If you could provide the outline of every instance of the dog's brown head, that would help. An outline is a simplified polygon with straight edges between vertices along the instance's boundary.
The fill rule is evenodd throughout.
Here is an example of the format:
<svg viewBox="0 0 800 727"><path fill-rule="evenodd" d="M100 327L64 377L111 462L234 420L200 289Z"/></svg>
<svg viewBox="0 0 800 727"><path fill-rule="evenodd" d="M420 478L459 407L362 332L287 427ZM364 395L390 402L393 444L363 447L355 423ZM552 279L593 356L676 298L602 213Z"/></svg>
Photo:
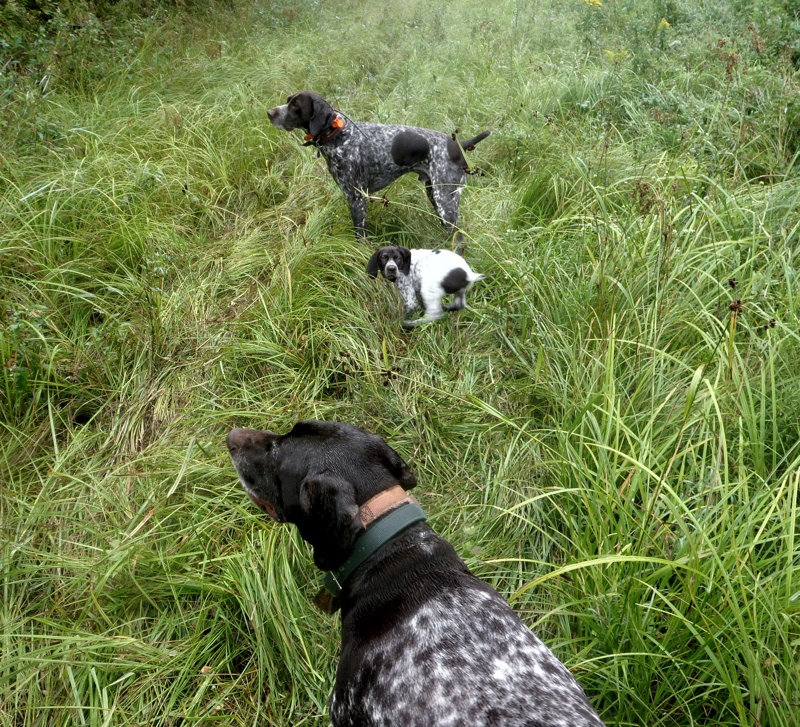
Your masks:
<svg viewBox="0 0 800 727"><path fill-rule="evenodd" d="M332 570L344 563L356 538L364 529L359 516L359 507L375 495L398 484L407 490L416 486L415 476L400 456L379 437L349 424L309 420L299 422L285 435L246 429L234 429L228 434L227 445L241 483L252 500L275 520L296 524L303 538L314 548L314 562L321 570Z"/></svg>
<svg viewBox="0 0 800 727"><path fill-rule="evenodd" d="M268 110L268 115L272 124L278 128L289 131L299 128L305 129L311 136L316 137L325 129L329 128L336 117L336 112L331 105L318 94L312 91L302 91L289 97L286 104Z"/></svg>

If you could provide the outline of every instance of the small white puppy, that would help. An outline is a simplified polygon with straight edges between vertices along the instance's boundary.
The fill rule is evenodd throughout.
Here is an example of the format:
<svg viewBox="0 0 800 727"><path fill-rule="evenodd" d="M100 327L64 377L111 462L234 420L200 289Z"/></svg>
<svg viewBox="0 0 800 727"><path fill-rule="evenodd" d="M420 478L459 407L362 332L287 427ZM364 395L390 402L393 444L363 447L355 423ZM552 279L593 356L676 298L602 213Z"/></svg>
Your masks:
<svg viewBox="0 0 800 727"><path fill-rule="evenodd" d="M466 305L465 295L475 281L483 279L484 275L475 273L460 255L447 250L410 249L398 246L387 246L377 250L367 264L367 273L375 278L379 270L386 279L394 283L402 299L406 318L421 307L424 311L424 317L414 320L405 320L402 325L407 329L443 318L445 310L462 310ZM442 298L452 293L453 303L442 305Z"/></svg>

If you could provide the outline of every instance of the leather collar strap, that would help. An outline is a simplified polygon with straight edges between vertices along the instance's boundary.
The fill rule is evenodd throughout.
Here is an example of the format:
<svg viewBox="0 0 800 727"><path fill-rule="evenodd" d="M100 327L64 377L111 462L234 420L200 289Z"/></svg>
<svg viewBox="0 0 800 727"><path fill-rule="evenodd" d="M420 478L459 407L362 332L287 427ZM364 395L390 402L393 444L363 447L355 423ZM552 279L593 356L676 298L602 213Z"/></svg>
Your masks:
<svg viewBox="0 0 800 727"><path fill-rule="evenodd" d="M358 537L346 562L339 568L326 573L323 580L324 588L336 599L340 596L342 586L355 569L387 542L413 524L427 519L426 515L420 506L415 502L408 502L396 508L376 522Z"/></svg>
<svg viewBox="0 0 800 727"><path fill-rule="evenodd" d="M407 502L415 503L419 502L412 496L407 494L401 485L395 485L389 489L381 492L370 499L359 508L359 515L364 528L368 528L373 521L398 506Z"/></svg>

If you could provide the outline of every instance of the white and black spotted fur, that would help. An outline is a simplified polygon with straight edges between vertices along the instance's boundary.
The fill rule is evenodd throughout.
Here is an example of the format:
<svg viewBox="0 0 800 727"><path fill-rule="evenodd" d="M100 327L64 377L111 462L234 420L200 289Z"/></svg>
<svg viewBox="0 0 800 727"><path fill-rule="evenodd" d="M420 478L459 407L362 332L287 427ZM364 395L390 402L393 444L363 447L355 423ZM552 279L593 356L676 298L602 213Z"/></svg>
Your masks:
<svg viewBox="0 0 800 727"><path fill-rule="evenodd" d="M333 727L604 727L572 674L515 614L496 591L473 576L450 544L424 522L416 522L382 545L343 582L341 598L341 650L329 711ZM381 491L399 485L408 490L416 485L415 477L401 457L380 438L350 425L331 422L303 421L285 435L245 429L232 429L226 441L242 485L252 500L275 519L294 523L313 548L315 565L326 570L338 569L346 560L356 538L363 532L358 508Z"/></svg>
<svg viewBox="0 0 800 727"><path fill-rule="evenodd" d="M487 130L467 141L458 142L445 133L416 127L345 121L343 129L331 134L331 126L336 118L344 119L318 93L303 91L290 96L286 104L270 109L268 115L272 124L281 129L290 131L300 127L309 133L309 140L326 160L330 172L347 199L357 236L366 236L366 217L367 201L364 195L379 191L404 174L414 172L425 185L429 200L450 234L462 239L457 231L460 195L469 169L462 150L469 150L491 133Z"/></svg>
<svg viewBox="0 0 800 727"><path fill-rule="evenodd" d="M375 278L379 270L386 279L394 283L402 299L405 317L409 317L415 310L424 309L424 316L415 320L404 320L403 327L410 328L442 318L445 311L460 310L466 306L466 293L474 282L486 276L474 272L462 256L447 250L408 249L400 246L388 246L377 249L367 264L367 272ZM453 302L444 306L441 299L446 295L454 295Z"/></svg>

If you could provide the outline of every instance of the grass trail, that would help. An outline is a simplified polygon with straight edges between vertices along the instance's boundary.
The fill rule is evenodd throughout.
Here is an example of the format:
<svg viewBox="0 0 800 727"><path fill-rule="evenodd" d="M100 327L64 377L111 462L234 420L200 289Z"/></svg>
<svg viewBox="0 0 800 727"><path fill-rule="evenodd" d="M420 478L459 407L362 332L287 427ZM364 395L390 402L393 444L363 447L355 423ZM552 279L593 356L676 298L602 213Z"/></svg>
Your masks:
<svg viewBox="0 0 800 727"><path fill-rule="evenodd" d="M74 55L54 66L49 80L21 75L4 87L6 139L0 165L0 725L325 725L339 626L310 605L320 579L298 534L260 518L239 488L223 442L234 424L285 431L299 418L344 419L381 435L414 466L429 522L453 542L475 573L497 587L575 673L608 725L796 727L800 710L800 559L798 541L800 358L798 270L800 109L796 63L775 35L794 21L786 9L763 1L748 8L651 0L629 8L618 2L378 3L348 0L334 4L218 6L211 15L177 13L135 26L126 56L101 66L77 28ZM345 201L312 151L268 124L266 110L301 88L314 88L355 119L413 124L471 135L489 127L494 134L469 156L476 169L461 200L469 263L488 278L474 286L467 310L407 334L394 291L362 272L377 245L440 246L445 238L418 182L407 176L370 207L371 247L355 241Z"/></svg>

